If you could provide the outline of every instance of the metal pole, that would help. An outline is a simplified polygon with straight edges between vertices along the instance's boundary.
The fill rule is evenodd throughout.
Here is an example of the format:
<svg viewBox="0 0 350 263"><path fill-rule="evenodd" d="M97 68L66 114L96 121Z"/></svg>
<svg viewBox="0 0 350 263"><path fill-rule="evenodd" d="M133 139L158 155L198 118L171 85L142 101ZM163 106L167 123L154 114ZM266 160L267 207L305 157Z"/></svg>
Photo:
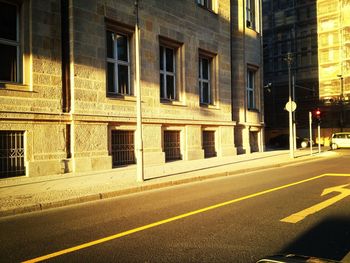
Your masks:
<svg viewBox="0 0 350 263"><path fill-rule="evenodd" d="M294 144L293 127L292 108L292 99L291 80L291 72L292 54L288 52L287 57L288 68L289 82L289 144L290 154L290 158L294 158Z"/></svg>
<svg viewBox="0 0 350 263"><path fill-rule="evenodd" d="M296 113L297 112L293 111L293 116L292 114L293 120L292 119L293 125L293 138L294 150L298 149L297 148L296 135ZM295 101L295 78L293 74L292 79L292 101L296 102Z"/></svg>
<svg viewBox="0 0 350 263"><path fill-rule="evenodd" d="M321 139L320 132L320 123L318 123L318 153L321 153L321 148L320 137Z"/></svg>
<svg viewBox="0 0 350 263"><path fill-rule="evenodd" d="M313 113L309 112L309 136L310 140L309 138L310 148L310 155L313 155L313 147L312 132L312 114Z"/></svg>
<svg viewBox="0 0 350 263"><path fill-rule="evenodd" d="M137 139L136 137L137 143L137 182L144 182L144 174L143 151L142 127L142 109L141 96L140 73L140 40L139 17L139 12L138 0L136 0L135 3L136 14L135 37L135 57L136 55L135 62L135 79L136 93L137 101L136 99L137 127L137 133L136 131Z"/></svg>
<svg viewBox="0 0 350 263"><path fill-rule="evenodd" d="M341 109L340 120L341 132L343 132L344 120L344 96L343 91L344 93L343 88L343 77L340 78L341 84L341 88L340 101L341 105L340 103Z"/></svg>

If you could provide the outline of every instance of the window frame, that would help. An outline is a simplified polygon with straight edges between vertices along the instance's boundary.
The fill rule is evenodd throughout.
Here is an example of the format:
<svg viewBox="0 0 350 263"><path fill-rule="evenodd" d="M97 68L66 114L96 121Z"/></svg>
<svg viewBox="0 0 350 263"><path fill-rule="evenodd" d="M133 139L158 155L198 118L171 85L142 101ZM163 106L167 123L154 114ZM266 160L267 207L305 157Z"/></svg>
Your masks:
<svg viewBox="0 0 350 263"><path fill-rule="evenodd" d="M251 29L254 30L256 30L256 13L255 0L246 0L246 26Z"/></svg>
<svg viewBox="0 0 350 263"><path fill-rule="evenodd" d="M159 48L159 58L160 66L159 64L160 80L160 96L161 100L176 101L178 100L177 89L177 72L176 67L177 69L176 60L176 51L174 47L168 46L160 43ZM173 90L174 98L171 98L168 93L167 84L168 83L167 78L169 76L173 78ZM173 71L167 71L167 50L171 50L172 52L172 63ZM162 61L163 69L161 67L161 60L164 60ZM162 97L161 93L162 94L163 92L164 96ZM163 83L163 88L161 84L161 83Z"/></svg>
<svg viewBox="0 0 350 263"><path fill-rule="evenodd" d="M246 87L246 97L247 109L250 110L257 110L256 95L256 75L257 69L254 69L249 67L247 68ZM251 85L251 79L253 83Z"/></svg>
<svg viewBox="0 0 350 263"><path fill-rule="evenodd" d="M19 84L23 83L23 76L22 78L23 73L22 64L22 58L21 29L21 23L20 19L21 15L20 8L20 4L15 1L16 2L1 1L1 3L3 3L17 7L16 8L16 40L6 39L4 38L0 38L0 44L7 46L16 47L16 67L15 80L8 80L0 79L0 83Z"/></svg>
<svg viewBox="0 0 350 263"><path fill-rule="evenodd" d="M106 89L106 96L110 98L122 98L133 97L135 92L134 89L134 84L132 80L134 76L134 62L135 58L133 53L135 30L134 26L129 25L112 20L108 18L105 18L105 50L106 50L105 55L105 59ZM118 89L119 82L117 83L118 79L114 77L114 86L113 88L114 92L109 92L108 79L109 75L108 74L108 63L114 63L114 61L118 61L118 57L114 58L109 58L107 52L107 32L109 31L113 32L115 35L119 35L127 37L127 52L128 62L122 61L118 64L114 64L114 72L116 72L119 65L124 65L122 66L128 65L128 93L120 93ZM113 45L114 51L113 49L114 56L117 54L114 46L117 45L117 41L115 38Z"/></svg>
<svg viewBox="0 0 350 263"><path fill-rule="evenodd" d="M200 104L207 105L211 105L213 104L212 85L212 76L211 78L212 72L212 58L199 54L199 64L198 62L199 71L198 69L199 77L198 75L199 90ZM208 62L208 67L207 69L208 73L208 77L206 80L203 76L203 60L207 60ZM204 101L204 86L203 88L204 83L208 83L208 91L207 98L208 96L208 101Z"/></svg>
<svg viewBox="0 0 350 263"><path fill-rule="evenodd" d="M161 102L164 103L176 104L183 105L184 101L184 91L183 89L185 85L184 80L184 56L183 43L159 35L158 57L159 75L159 97ZM175 98L168 98L164 95L162 98L162 88L163 88L163 93L166 94L166 82L163 82L165 86L161 87L161 81L162 77L160 76L163 74L163 79L166 78L166 74L164 77L164 72L166 71L166 67L161 70L161 47L169 48L173 50L173 72L167 72L168 76L174 76L174 94ZM166 59L164 62L164 55L163 57L163 66L166 66Z"/></svg>

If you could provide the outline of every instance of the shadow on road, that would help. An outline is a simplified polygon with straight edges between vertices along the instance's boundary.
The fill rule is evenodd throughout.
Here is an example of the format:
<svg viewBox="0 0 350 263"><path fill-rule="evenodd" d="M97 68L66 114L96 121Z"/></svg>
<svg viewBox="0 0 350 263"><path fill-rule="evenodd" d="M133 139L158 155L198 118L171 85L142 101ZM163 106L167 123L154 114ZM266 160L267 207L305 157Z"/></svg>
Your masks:
<svg viewBox="0 0 350 263"><path fill-rule="evenodd" d="M330 218L323 221L300 237L285 248L283 249L282 253L285 254L291 253L295 254L311 256L336 260L340 261L345 258L350 251L350 217L333 217L335 218Z"/></svg>

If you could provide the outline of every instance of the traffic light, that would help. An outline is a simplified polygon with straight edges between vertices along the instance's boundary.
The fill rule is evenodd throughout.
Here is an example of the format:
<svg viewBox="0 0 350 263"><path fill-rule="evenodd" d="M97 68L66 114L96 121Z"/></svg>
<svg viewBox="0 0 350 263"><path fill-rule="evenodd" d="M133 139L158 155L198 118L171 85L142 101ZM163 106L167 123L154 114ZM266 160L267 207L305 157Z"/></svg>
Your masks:
<svg viewBox="0 0 350 263"><path fill-rule="evenodd" d="M314 120L318 123L321 123L322 117L322 113L320 109L318 108L319 109L315 109L313 113Z"/></svg>

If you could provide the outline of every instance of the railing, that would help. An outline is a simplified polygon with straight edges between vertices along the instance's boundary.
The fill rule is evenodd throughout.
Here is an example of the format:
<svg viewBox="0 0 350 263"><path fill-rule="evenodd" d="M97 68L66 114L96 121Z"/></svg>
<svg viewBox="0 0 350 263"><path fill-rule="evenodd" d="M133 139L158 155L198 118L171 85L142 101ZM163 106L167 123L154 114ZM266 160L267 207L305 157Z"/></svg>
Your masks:
<svg viewBox="0 0 350 263"><path fill-rule="evenodd" d="M203 131L202 136L203 143L204 155L205 158L216 157L217 155L215 148L215 132L213 131Z"/></svg>
<svg viewBox="0 0 350 263"><path fill-rule="evenodd" d="M180 147L180 131L164 131L164 147L165 157L166 161L180 160L182 159Z"/></svg>
<svg viewBox="0 0 350 263"><path fill-rule="evenodd" d="M25 171L24 148L24 132L18 131L0 131L0 178L5 178L9 177L25 175Z"/></svg>
<svg viewBox="0 0 350 263"><path fill-rule="evenodd" d="M112 131L112 159L113 167L124 166L124 165L135 164L136 162L135 156L134 137L134 132L132 131L114 130L116 131Z"/></svg>

